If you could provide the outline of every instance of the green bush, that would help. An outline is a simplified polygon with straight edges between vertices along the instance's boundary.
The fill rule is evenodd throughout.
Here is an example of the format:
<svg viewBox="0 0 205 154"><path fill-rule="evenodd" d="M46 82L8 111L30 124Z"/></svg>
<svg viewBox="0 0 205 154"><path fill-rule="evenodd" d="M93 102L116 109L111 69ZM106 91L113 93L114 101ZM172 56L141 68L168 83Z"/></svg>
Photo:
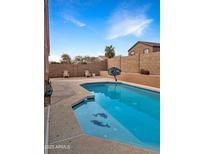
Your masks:
<svg viewBox="0 0 205 154"><path fill-rule="evenodd" d="M60 64L60 63L55 61L51 61L50 64Z"/></svg>
<svg viewBox="0 0 205 154"><path fill-rule="evenodd" d="M141 69L140 72L141 74L148 75L150 74L149 70L143 69Z"/></svg>

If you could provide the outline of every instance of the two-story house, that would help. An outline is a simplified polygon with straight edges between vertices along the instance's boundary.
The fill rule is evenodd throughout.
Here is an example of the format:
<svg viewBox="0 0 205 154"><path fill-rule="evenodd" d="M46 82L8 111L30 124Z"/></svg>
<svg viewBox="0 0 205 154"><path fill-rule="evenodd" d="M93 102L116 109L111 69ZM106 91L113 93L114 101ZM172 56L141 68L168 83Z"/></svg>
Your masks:
<svg viewBox="0 0 205 154"><path fill-rule="evenodd" d="M128 51L128 55L130 56L138 54L147 54L153 52L160 52L160 43L152 42L139 41L133 45Z"/></svg>

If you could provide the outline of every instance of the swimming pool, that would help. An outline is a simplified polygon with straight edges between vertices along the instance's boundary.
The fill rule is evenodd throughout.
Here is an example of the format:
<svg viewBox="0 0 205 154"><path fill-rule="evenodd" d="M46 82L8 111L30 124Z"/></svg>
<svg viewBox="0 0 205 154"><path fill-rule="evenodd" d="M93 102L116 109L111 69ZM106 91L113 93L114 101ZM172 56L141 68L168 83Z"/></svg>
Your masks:
<svg viewBox="0 0 205 154"><path fill-rule="evenodd" d="M86 134L98 137L104 138L139 147L146 148L154 150L159 151L160 147L160 93L136 87L121 83L91 83L87 84L83 84L82 87L83 87L95 95L95 99L91 100L85 100L77 105L73 106L74 111L78 121L82 129Z"/></svg>

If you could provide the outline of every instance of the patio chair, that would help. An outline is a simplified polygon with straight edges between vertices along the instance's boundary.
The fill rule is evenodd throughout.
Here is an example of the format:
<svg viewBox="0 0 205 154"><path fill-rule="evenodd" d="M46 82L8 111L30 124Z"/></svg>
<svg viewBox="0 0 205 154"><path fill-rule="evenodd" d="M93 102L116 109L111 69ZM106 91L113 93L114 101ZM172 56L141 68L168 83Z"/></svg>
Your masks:
<svg viewBox="0 0 205 154"><path fill-rule="evenodd" d="M90 70L85 70L85 77L91 77L92 74L88 71Z"/></svg>
<svg viewBox="0 0 205 154"><path fill-rule="evenodd" d="M64 79L66 76L68 79L69 75L69 72L66 70L64 70L63 75Z"/></svg>

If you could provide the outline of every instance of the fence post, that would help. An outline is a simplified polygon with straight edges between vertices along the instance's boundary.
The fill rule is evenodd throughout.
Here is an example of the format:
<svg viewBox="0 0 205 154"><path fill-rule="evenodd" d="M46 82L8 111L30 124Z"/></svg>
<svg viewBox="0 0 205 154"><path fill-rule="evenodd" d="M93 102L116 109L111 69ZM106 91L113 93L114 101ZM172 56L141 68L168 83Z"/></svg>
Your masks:
<svg viewBox="0 0 205 154"><path fill-rule="evenodd" d="M139 61L138 64L139 62L139 69L138 69L140 73L140 59L141 61L140 56L140 52L139 55L139 59L138 57Z"/></svg>
<svg viewBox="0 0 205 154"><path fill-rule="evenodd" d="M121 68L121 54L120 56L120 70Z"/></svg>

